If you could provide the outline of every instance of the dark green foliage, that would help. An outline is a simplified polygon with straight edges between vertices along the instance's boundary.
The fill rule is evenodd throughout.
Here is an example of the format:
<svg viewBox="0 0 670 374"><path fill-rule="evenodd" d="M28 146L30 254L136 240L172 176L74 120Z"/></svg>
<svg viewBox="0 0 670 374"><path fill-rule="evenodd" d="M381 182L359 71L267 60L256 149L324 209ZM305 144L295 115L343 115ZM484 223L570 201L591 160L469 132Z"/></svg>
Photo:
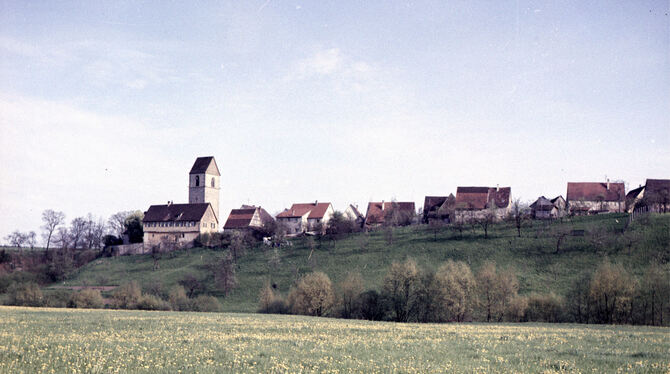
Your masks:
<svg viewBox="0 0 670 374"><path fill-rule="evenodd" d="M13 283L8 289L8 305L26 306L39 307L44 305L44 298L39 285L33 282L29 282L25 283Z"/></svg>

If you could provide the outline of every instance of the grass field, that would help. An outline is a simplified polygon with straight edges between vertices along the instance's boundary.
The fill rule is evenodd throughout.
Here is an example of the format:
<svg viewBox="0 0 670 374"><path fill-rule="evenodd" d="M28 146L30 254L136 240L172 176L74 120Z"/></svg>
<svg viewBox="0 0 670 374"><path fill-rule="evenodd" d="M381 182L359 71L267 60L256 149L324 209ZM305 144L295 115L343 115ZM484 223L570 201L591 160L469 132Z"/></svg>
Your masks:
<svg viewBox="0 0 670 374"><path fill-rule="evenodd" d="M516 237L516 229L508 223L493 226L489 231L490 239L484 239L481 228L467 228L461 237L455 232L444 228L435 232L426 225L394 229L392 242L388 241L383 231L354 234L344 239L333 242L325 240L318 244L313 253L305 240L295 238L293 246L279 250L280 266L273 270L268 262L274 252L262 245L252 250L238 262L237 270L238 287L225 298L216 288L208 266L215 263L224 252L199 248L165 254L159 262L160 268L154 271L154 261L150 255L98 259L73 273L62 285L69 286L94 285L119 285L135 279L145 288L158 285L165 293L188 273L196 276L206 288L202 292L218 296L227 312L252 312L257 310L258 292L266 280L272 280L285 295L298 276L314 270L324 271L336 283L342 280L348 271L361 272L367 288L379 288L390 263L412 257L424 268L435 269L443 262L449 259L464 261L476 272L486 260L494 260L499 266L513 268L519 277L521 294L552 291L565 295L568 289L585 276L589 276L606 256L611 261L621 263L634 275L640 276L652 261L657 260L667 264L670 257L670 215L656 215L646 224L633 223L627 232L637 233L637 239L629 250L622 235L617 233L628 220L626 214L609 214L592 217L579 217L550 225L537 221L523 228L521 238ZM573 230L585 230L587 235L567 238L559 254L555 253L555 239L550 235L552 226L565 226ZM596 248L590 239L589 232L595 229L604 232L602 244Z"/></svg>
<svg viewBox="0 0 670 374"><path fill-rule="evenodd" d="M548 324L406 324L274 315L155 312L104 310L36 309L20 307L0 307L0 373L65 373L138 372L142 373L287 372L299 373L320 372L396 372L419 373L442 372L490 373L499 372L542 373L569 372L618 372L667 373L670 369L670 329L653 327L569 325Z"/></svg>

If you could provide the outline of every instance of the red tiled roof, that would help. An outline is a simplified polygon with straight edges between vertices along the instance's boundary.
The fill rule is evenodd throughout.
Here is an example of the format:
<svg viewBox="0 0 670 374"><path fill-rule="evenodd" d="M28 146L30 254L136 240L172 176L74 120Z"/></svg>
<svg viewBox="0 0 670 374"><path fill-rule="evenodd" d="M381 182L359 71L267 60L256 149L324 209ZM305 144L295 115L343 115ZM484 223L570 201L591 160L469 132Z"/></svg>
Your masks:
<svg viewBox="0 0 670 374"><path fill-rule="evenodd" d="M447 199L447 196L425 196L424 204L423 209L425 214L426 213L434 210L438 210L444 203Z"/></svg>
<svg viewBox="0 0 670 374"><path fill-rule="evenodd" d="M308 213L308 219L318 219L323 218L327 210L331 203L327 202L323 203L317 203L301 203L293 204L291 208L284 211L277 215L277 218L292 218L301 217Z"/></svg>
<svg viewBox="0 0 670 374"><path fill-rule="evenodd" d="M647 179L645 187L645 194L650 194L648 193L654 194L663 193L668 194L670 191L670 180L666 179Z"/></svg>
<svg viewBox="0 0 670 374"><path fill-rule="evenodd" d="M510 187L495 188L493 187L458 187L456 197L456 209L466 209L479 210L486 209L490 203L495 203L496 206L501 208L509 206L510 201L511 189Z"/></svg>
<svg viewBox="0 0 670 374"><path fill-rule="evenodd" d="M235 229L248 228L249 224L251 221L256 210L255 208L246 208L242 209L232 209L224 226L224 229Z"/></svg>
<svg viewBox="0 0 670 374"><path fill-rule="evenodd" d="M212 156L205 157L198 157L194 163L191 170L188 174L200 174L208 172L213 175L220 176L220 173L216 162Z"/></svg>
<svg viewBox="0 0 670 374"><path fill-rule="evenodd" d="M144 215L143 222L158 222L181 221L197 221L201 220L211 203L194 203L192 204L180 204L158 205L151 205Z"/></svg>
<svg viewBox="0 0 670 374"><path fill-rule="evenodd" d="M623 183L609 183L609 190L608 187L608 183L588 182L569 182L567 188L567 201L574 201L580 200L589 201L624 201L625 197L625 187Z"/></svg>
<svg viewBox="0 0 670 374"><path fill-rule="evenodd" d="M415 202L369 202L366 215L366 223L372 222L375 223L384 223L385 213L395 207L401 211L405 211L414 214L415 210Z"/></svg>

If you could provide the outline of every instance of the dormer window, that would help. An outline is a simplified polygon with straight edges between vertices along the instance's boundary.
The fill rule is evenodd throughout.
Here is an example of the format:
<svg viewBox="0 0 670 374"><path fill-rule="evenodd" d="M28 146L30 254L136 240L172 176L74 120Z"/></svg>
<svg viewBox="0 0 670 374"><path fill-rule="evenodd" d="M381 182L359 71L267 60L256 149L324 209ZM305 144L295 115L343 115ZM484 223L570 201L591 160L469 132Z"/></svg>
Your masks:
<svg viewBox="0 0 670 374"><path fill-rule="evenodd" d="M195 185L196 187L199 186L200 179L199 176L196 176L195 179Z"/></svg>

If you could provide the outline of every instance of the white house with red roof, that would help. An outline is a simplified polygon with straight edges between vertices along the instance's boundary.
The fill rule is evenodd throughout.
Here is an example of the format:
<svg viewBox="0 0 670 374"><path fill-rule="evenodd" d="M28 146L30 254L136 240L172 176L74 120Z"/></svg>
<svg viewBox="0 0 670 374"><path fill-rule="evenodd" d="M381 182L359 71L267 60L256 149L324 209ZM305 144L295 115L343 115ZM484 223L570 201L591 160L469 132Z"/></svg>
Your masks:
<svg viewBox="0 0 670 374"><path fill-rule="evenodd" d="M625 202L626 196L624 183L616 182L609 182L609 179L606 183L592 182L569 182L567 186L567 198L566 200L569 212L576 215L623 212L625 211Z"/></svg>
<svg viewBox="0 0 670 374"><path fill-rule="evenodd" d="M276 216L277 222L282 223L287 227L289 235L294 235L313 230L319 224L327 224L334 212L331 202L320 202L316 201L313 203L296 203L292 205L290 209L286 209Z"/></svg>

